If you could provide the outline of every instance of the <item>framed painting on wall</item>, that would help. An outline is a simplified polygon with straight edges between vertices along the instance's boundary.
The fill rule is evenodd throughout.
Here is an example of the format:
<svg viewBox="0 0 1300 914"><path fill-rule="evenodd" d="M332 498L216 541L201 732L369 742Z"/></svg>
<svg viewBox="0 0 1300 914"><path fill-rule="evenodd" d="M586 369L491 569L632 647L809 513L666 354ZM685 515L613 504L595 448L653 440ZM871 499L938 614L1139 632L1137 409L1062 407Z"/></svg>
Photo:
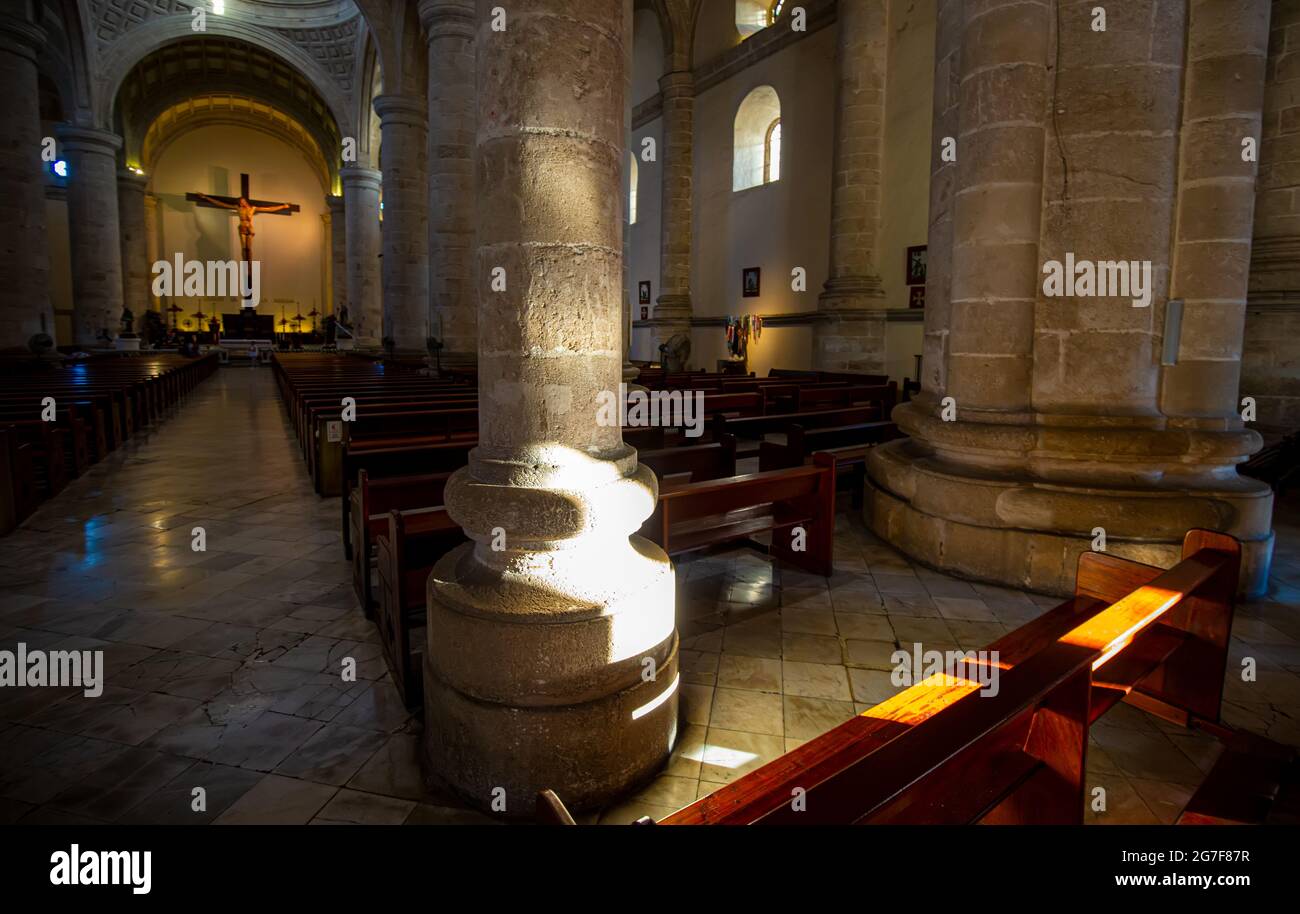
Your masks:
<svg viewBox="0 0 1300 914"><path fill-rule="evenodd" d="M906 251L906 286L924 285L926 281L927 263L927 245L922 245L908 247Z"/></svg>
<svg viewBox="0 0 1300 914"><path fill-rule="evenodd" d="M761 268L754 267L752 268L745 268L742 272L742 293L743 297L757 297L760 295L761 283Z"/></svg>
<svg viewBox="0 0 1300 914"><path fill-rule="evenodd" d="M909 289L909 308L925 308L925 296L926 286L914 286Z"/></svg>
<svg viewBox="0 0 1300 914"><path fill-rule="evenodd" d="M639 282L638 286L639 292L639 304L644 305L650 304L651 298L651 281L645 280Z"/></svg>

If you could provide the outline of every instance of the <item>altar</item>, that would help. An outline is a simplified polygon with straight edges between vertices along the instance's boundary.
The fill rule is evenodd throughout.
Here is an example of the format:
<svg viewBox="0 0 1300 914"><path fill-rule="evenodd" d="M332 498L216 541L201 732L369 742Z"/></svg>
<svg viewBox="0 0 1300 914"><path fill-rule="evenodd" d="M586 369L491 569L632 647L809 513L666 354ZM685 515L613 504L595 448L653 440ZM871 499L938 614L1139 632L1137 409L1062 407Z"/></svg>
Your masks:
<svg viewBox="0 0 1300 914"><path fill-rule="evenodd" d="M247 341L251 340L266 341L273 340L275 335L274 315L262 315L251 309L242 309L238 312L222 314L222 330L223 344L226 339Z"/></svg>

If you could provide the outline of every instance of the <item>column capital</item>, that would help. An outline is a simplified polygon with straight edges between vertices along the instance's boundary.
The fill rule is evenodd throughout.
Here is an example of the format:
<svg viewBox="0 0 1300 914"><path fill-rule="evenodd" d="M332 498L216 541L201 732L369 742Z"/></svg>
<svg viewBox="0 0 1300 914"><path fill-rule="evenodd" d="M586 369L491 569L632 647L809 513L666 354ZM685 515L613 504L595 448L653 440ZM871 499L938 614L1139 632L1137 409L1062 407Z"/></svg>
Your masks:
<svg viewBox="0 0 1300 914"><path fill-rule="evenodd" d="M665 73L659 80L660 89L665 101L671 98L694 97L694 77L690 70L678 70Z"/></svg>
<svg viewBox="0 0 1300 914"><path fill-rule="evenodd" d="M333 214L342 213L345 209L345 198L341 195L326 194L325 200L328 210Z"/></svg>
<svg viewBox="0 0 1300 914"><path fill-rule="evenodd" d="M101 155L114 156L123 144L122 137L110 131L64 123L56 126L56 135L66 151L71 151Z"/></svg>
<svg viewBox="0 0 1300 914"><path fill-rule="evenodd" d="M458 37L473 40L476 29L474 0L420 0L418 8L419 19L427 34L427 40L445 37Z"/></svg>
<svg viewBox="0 0 1300 914"><path fill-rule="evenodd" d="M339 170L340 179L345 190L350 186L378 191L381 187L382 177L381 171L360 166L347 166Z"/></svg>
<svg viewBox="0 0 1300 914"><path fill-rule="evenodd" d="M126 169L120 169L117 174L117 178L119 189L125 189L137 192L143 194L148 184L149 179L148 176Z"/></svg>
<svg viewBox="0 0 1300 914"><path fill-rule="evenodd" d="M409 96L384 94L376 97L371 104L380 118L381 128L393 125L404 125L427 130L427 103L422 99Z"/></svg>

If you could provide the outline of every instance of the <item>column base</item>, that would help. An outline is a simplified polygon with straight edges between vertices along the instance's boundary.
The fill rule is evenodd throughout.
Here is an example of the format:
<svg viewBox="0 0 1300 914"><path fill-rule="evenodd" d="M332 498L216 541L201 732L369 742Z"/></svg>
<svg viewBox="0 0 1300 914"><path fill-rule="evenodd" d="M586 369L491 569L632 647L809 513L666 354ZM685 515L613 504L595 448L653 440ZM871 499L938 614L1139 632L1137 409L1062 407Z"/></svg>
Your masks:
<svg viewBox="0 0 1300 914"><path fill-rule="evenodd" d="M439 560L430 576L428 596L428 646L424 663L425 721L424 751L428 774L480 809L509 817L531 817L537 792L552 788L572 811L591 810L615 800L653 775L667 759L677 736L678 642L674 617L674 573L664 553L635 535L612 567L613 553L602 554L603 565L618 570L598 585L599 594L564 594L568 573L494 573L476 560L472 543L459 547Z"/></svg>
<svg viewBox="0 0 1300 914"><path fill-rule="evenodd" d="M1179 561L1184 533L1195 526L1231 534L1242 542L1241 594L1253 597L1266 591L1273 544L1271 526L1272 492L1266 485L1245 477L1223 477L1214 485L1180 486L1175 479L1158 486L1129 487L1050 482L1012 471L955 465L913 439L901 439L870 450L864 518L869 528L905 554L925 565L969 579L1062 596L1073 594L1078 556L1092 548L1094 528L1105 528L1108 553L1166 568Z"/></svg>

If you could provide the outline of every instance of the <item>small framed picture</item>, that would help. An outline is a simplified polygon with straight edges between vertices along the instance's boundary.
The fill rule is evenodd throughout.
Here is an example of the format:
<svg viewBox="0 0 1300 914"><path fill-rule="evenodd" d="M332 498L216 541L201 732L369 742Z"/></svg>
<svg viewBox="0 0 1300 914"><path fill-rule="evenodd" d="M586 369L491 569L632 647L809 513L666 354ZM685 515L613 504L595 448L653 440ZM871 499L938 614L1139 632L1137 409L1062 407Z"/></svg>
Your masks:
<svg viewBox="0 0 1300 914"><path fill-rule="evenodd" d="M649 308L646 306L642 306L640 309L640 320L649 320Z"/></svg>
<svg viewBox="0 0 1300 914"><path fill-rule="evenodd" d="M909 246L906 250L906 286L924 285L926 281L927 255L927 246L922 244L917 246Z"/></svg>
<svg viewBox="0 0 1300 914"><path fill-rule="evenodd" d="M742 269L742 293L743 297L759 297L761 288L761 268L755 267Z"/></svg>
<svg viewBox="0 0 1300 914"><path fill-rule="evenodd" d="M925 308L925 286L912 286L909 291L909 308Z"/></svg>
<svg viewBox="0 0 1300 914"><path fill-rule="evenodd" d="M651 300L651 281L647 280L639 281L638 287L639 293L639 304L644 305L650 304Z"/></svg>

